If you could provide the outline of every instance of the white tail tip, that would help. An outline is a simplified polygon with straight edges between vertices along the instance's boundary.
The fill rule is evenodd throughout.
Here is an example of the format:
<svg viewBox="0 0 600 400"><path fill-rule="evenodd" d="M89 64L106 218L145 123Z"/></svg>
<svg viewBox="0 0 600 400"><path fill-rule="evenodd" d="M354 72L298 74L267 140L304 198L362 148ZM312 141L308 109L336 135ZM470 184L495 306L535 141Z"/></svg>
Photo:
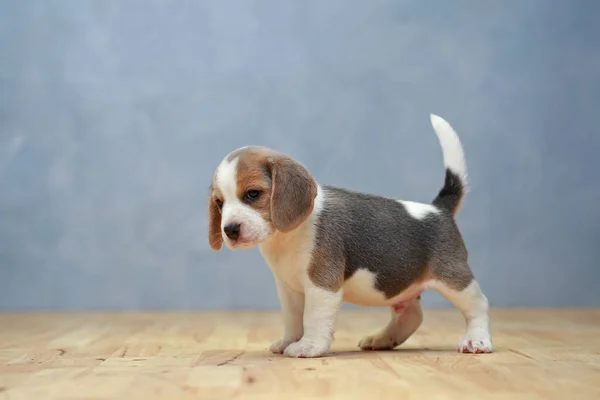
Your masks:
<svg viewBox="0 0 600 400"><path fill-rule="evenodd" d="M434 129L439 128L445 129L449 128L452 129L448 122L441 117L435 114L430 114L430 118L432 125Z"/></svg>
<svg viewBox="0 0 600 400"><path fill-rule="evenodd" d="M466 188L467 182L467 168L463 148L459 138L457 134L450 124L446 120L439 116L434 114L430 114L430 118L432 125L441 145L443 154L445 168L449 169L458 175L461 179Z"/></svg>

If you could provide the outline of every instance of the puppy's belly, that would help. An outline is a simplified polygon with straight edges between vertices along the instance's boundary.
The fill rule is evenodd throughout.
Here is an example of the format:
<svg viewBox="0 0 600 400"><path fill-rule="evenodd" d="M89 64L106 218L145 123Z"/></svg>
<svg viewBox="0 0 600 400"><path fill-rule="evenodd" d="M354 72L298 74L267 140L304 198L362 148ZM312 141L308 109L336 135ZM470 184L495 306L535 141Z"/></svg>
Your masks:
<svg viewBox="0 0 600 400"><path fill-rule="evenodd" d="M375 282L376 276L371 272L365 269L358 269L350 279L346 280L343 286L343 301L355 305L369 307L374 307L391 306L408 301L420 295L428 286L427 282L420 282L412 284L406 289L392 298L386 299L385 295L375 287Z"/></svg>

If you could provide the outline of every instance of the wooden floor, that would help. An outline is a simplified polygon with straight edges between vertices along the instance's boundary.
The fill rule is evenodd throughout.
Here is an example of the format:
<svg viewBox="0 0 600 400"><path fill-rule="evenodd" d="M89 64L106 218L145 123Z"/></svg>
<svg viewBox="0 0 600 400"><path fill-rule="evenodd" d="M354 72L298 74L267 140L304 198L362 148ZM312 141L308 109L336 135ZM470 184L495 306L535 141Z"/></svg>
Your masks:
<svg viewBox="0 0 600 400"><path fill-rule="evenodd" d="M496 353L489 355L464 355L455 352L454 345L464 332L463 320L455 310L439 311L427 310L422 328L400 349L386 352L359 352L355 345L362 336L376 330L386 322L388 313L376 311L346 311L340 315L332 355L318 359L289 359L268 353L267 348L282 333L278 313L163 314L41 314L0 315L0 399L171 399L302 399L363 399L374 394L377 399L484 399L488 398L557 399L600 399L600 310L526 311L510 311L498 310L493 312L493 336Z"/></svg>

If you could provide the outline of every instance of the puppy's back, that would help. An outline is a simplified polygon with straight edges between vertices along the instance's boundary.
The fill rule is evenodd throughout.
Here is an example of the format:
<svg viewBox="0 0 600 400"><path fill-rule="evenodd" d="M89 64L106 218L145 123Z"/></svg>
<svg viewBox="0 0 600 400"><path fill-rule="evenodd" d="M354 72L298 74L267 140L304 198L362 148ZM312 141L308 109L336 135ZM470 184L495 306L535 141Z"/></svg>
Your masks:
<svg viewBox="0 0 600 400"><path fill-rule="evenodd" d="M465 258L467 253L451 213L432 205L410 202L405 202L328 186L325 186L323 207L316 222L316 242L311 275L322 280L333 279L333 275L343 276L343 280L349 279L360 269L366 269L376 276L376 288L390 298L400 293L416 281L423 279L451 251L452 257Z"/></svg>

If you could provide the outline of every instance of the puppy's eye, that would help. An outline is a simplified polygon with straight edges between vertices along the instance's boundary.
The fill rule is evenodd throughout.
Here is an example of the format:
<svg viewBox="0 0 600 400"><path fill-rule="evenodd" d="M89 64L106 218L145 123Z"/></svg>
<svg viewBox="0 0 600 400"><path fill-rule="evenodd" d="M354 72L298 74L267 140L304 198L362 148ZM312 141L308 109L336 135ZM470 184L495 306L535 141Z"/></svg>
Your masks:
<svg viewBox="0 0 600 400"><path fill-rule="evenodd" d="M223 205L223 201L219 199L216 199L215 202L218 208L221 209L222 209Z"/></svg>
<svg viewBox="0 0 600 400"><path fill-rule="evenodd" d="M257 190L248 190L244 196L244 201L248 202L249 203L254 201L258 199L260 195L260 192Z"/></svg>

